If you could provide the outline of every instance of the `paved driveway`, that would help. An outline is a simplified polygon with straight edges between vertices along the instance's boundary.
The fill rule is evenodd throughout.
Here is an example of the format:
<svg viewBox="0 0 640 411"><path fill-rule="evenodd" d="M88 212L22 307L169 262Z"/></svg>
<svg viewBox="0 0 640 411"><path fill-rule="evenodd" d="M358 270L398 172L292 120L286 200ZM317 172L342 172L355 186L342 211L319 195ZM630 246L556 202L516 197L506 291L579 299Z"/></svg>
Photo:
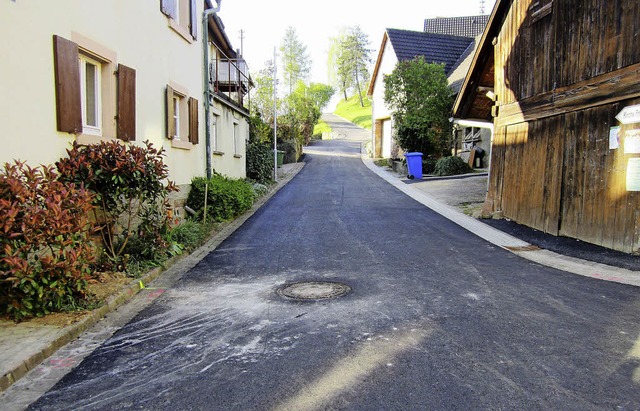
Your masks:
<svg viewBox="0 0 640 411"><path fill-rule="evenodd" d="M264 410L269 409L308 410L315 409L391 410L440 409L640 409L640 295L637 288L568 274L523 260L474 236L394 189L363 166L359 158L360 142L346 137L312 144L307 150L307 164L301 172L236 232L184 276L177 286L167 291L98 348L31 408L40 409ZM353 290L348 296L315 302L294 302L281 298L276 291L285 284L300 281L333 281L348 284Z"/></svg>

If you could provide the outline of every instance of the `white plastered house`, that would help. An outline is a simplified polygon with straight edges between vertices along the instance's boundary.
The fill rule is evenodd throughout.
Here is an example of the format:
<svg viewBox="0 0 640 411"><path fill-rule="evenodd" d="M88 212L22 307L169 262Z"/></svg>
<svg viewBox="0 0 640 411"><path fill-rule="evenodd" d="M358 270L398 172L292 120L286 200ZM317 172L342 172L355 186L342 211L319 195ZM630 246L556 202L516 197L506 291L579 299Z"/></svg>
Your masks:
<svg viewBox="0 0 640 411"><path fill-rule="evenodd" d="M3 57L0 67L0 110L2 114L0 163L22 160L33 166L53 163L65 155L72 143L89 144L115 139L137 145L148 139L155 147L165 147L170 177L182 190L177 199L184 198L192 178L217 172L235 178L245 178L245 143L249 134L248 111L244 106L244 96L248 93L249 83L246 66L233 50L224 32L224 27L216 14L220 7L209 0L166 0L144 1L118 0L58 0L54 1L0 1L0 53ZM230 67L235 76L220 79L221 70L212 73L210 67ZM205 54L204 40L208 38L208 48Z"/></svg>
<svg viewBox="0 0 640 411"><path fill-rule="evenodd" d="M381 43L367 94L372 102L372 145L371 156L378 158L394 158L399 157L400 153L393 137L393 123L390 110L384 103L384 76L391 73L399 61L407 61L419 56L424 57L427 62L444 64L445 71L452 89L456 92L468 69L476 42L473 38L481 33L486 23L488 16L464 16L460 17L426 19L424 25L424 31L416 31L396 29L386 29Z"/></svg>

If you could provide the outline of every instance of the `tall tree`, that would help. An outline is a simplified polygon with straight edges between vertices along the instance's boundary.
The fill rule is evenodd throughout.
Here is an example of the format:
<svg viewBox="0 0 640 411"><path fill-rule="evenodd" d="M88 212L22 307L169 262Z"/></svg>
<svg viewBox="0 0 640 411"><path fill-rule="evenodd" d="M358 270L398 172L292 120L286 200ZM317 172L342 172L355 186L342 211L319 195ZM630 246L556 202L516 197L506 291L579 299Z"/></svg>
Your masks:
<svg viewBox="0 0 640 411"><path fill-rule="evenodd" d="M328 54L327 67L329 75L329 81L331 85L335 86L344 97L344 101L348 99L347 93L351 87L351 78L347 69L345 71L346 65L340 65L339 62L341 58L342 50L342 44L347 34L347 29L343 27L338 35L330 38L330 44Z"/></svg>
<svg viewBox="0 0 640 411"><path fill-rule="evenodd" d="M396 139L399 146L405 151L420 152L438 157L442 156L447 151L451 128L449 120L453 103L452 93L442 64L427 63L421 55L413 60L398 62L391 74L384 76L384 102L390 109L394 124Z"/></svg>
<svg viewBox="0 0 640 411"><path fill-rule="evenodd" d="M335 92L335 90L330 86L325 84L317 83L310 83L306 91L307 95L318 109L322 112L326 107L330 101Z"/></svg>
<svg viewBox="0 0 640 411"><path fill-rule="evenodd" d="M368 35L361 30L359 26L355 26L348 29L347 33L341 37L337 62L337 76L342 85L343 89L351 86L355 88L360 100L361 107L364 107L364 102L362 96L362 86L368 81L369 77L368 66L371 62Z"/></svg>
<svg viewBox="0 0 640 411"><path fill-rule="evenodd" d="M306 47L298 38L295 28L289 26L286 30L282 43L280 47L282 63L282 69L285 82L289 88L289 94L293 93L294 88L299 80L306 81L309 76L311 65L311 60Z"/></svg>
<svg viewBox="0 0 640 411"><path fill-rule="evenodd" d="M267 60L265 64L264 68L259 71L257 75L253 80L256 87L253 93L251 102L253 111L257 112L264 121L269 122L273 122L274 110L274 85L278 82L274 83L274 78L275 68L273 60Z"/></svg>

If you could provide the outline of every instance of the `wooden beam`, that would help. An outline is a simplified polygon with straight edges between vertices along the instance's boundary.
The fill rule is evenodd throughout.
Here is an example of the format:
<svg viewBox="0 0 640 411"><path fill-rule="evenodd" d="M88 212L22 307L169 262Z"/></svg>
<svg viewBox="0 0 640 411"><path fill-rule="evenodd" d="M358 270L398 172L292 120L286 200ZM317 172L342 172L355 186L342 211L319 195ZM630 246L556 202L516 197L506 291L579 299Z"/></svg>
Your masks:
<svg viewBox="0 0 640 411"><path fill-rule="evenodd" d="M507 125L549 117L638 97L640 97L640 62L633 65L611 72L571 85L540 94L524 100L500 106L499 115L496 119L496 124Z"/></svg>

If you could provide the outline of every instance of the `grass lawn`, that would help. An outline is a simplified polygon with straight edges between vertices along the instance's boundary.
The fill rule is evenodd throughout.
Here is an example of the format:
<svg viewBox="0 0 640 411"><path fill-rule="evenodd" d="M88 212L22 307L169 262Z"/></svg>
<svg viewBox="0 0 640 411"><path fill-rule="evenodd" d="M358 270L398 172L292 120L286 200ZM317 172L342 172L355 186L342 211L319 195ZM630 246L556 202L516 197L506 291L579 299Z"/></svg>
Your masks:
<svg viewBox="0 0 640 411"><path fill-rule="evenodd" d="M371 103L367 97L363 96L364 107L361 107L358 96L354 96L345 101L343 99L338 103L334 114L342 117L353 123L370 130L372 126L372 110Z"/></svg>
<svg viewBox="0 0 640 411"><path fill-rule="evenodd" d="M322 120L318 120L318 122L314 127L313 135L322 135L323 132L331 132L331 128L330 127L327 123Z"/></svg>

